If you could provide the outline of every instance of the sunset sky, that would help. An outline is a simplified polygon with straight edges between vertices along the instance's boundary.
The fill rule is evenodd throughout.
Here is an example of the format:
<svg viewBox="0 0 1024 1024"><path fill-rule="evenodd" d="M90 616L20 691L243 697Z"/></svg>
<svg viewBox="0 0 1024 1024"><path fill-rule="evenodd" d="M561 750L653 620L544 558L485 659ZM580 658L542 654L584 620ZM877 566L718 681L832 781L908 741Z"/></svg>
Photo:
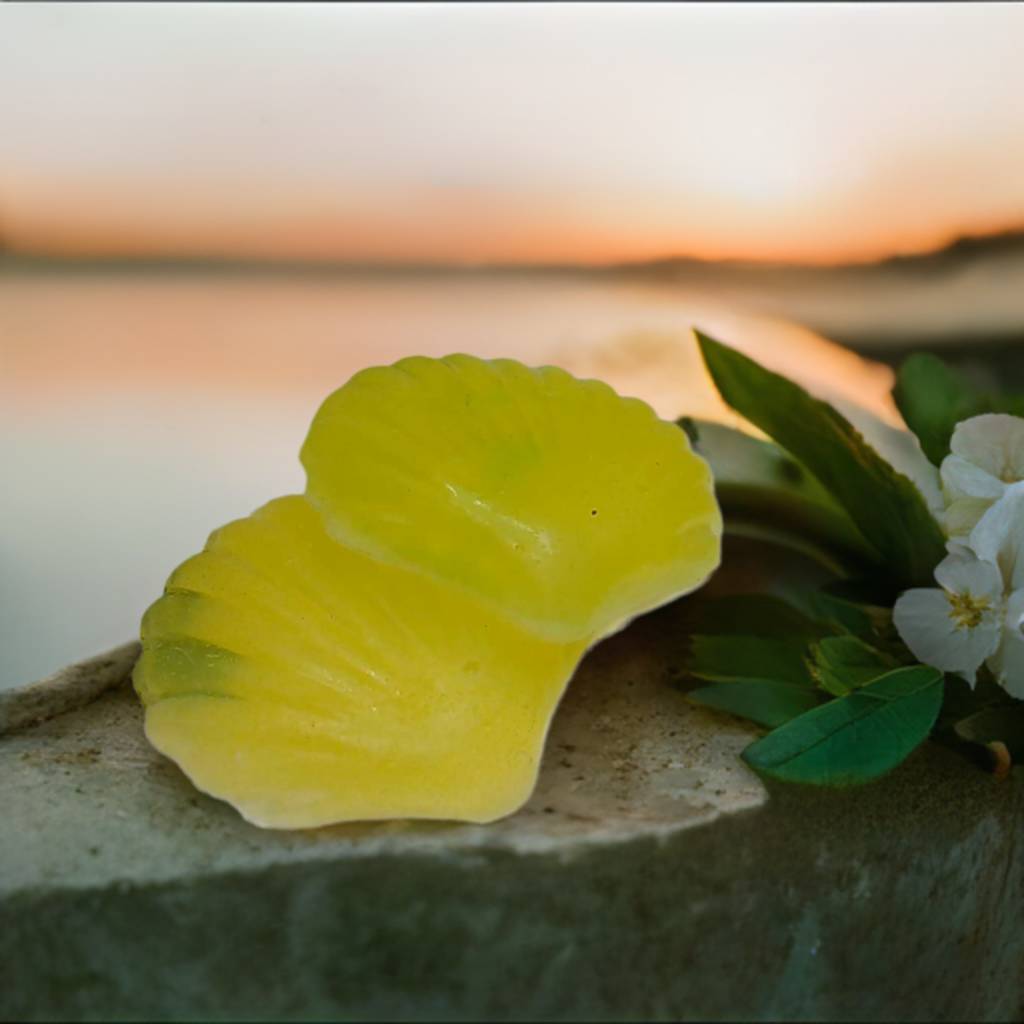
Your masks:
<svg viewBox="0 0 1024 1024"><path fill-rule="evenodd" d="M864 260L939 247L957 236L1024 226L1024 7L1018 4L566 5L70 5L0 5L0 238L14 251L61 254L319 258L375 262L600 263L683 255L810 262Z"/></svg>

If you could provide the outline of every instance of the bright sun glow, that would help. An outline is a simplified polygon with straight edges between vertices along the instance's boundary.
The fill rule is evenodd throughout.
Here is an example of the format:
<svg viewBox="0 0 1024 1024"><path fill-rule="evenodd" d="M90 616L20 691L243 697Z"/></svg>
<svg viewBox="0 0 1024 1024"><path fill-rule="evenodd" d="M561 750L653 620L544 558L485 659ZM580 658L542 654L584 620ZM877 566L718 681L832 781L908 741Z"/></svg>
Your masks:
<svg viewBox="0 0 1024 1024"><path fill-rule="evenodd" d="M619 5L107 5L0 5L0 137L3 143L0 219L8 248L39 252L263 256L391 261L516 262L605 262L683 255L824 262L874 258L933 247L957 235L1015 228L1024 218L1024 148L1019 99L1024 93L1024 23L1019 5Z"/></svg>
<svg viewBox="0 0 1024 1024"><path fill-rule="evenodd" d="M837 175L824 153L808 139L787 138L772 124L746 125L742 130L722 132L711 147L702 153L697 168L704 173L699 176L702 188L709 193L757 204L786 204L808 200L835 188Z"/></svg>

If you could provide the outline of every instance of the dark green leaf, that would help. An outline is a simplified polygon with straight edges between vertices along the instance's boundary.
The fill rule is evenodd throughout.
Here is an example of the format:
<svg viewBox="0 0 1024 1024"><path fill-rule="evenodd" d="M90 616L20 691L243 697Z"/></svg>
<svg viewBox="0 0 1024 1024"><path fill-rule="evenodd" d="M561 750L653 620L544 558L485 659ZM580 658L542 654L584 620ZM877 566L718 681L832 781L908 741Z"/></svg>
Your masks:
<svg viewBox="0 0 1024 1024"><path fill-rule="evenodd" d="M677 422L687 435L692 446L696 449L700 442L700 433L696 421L691 417L682 417Z"/></svg>
<svg viewBox="0 0 1024 1024"><path fill-rule="evenodd" d="M826 703L787 723L744 750L742 757L752 768L768 776L789 781L841 787L865 782L895 767L928 736L942 703L943 681L941 672L926 666L911 666L893 671L849 695Z"/></svg>
<svg viewBox="0 0 1024 1024"><path fill-rule="evenodd" d="M742 532L751 525L771 530L781 542L828 555L844 571L857 571L877 559L875 552L840 505L807 469L771 441L759 439L717 423L706 421L679 420L680 425L688 431L692 428L700 437L693 449L709 463L714 476L716 493L728 532Z"/></svg>
<svg viewBox="0 0 1024 1024"><path fill-rule="evenodd" d="M986 413L1001 412L1022 415L1021 398L984 392L963 373L932 354L918 353L907 357L898 371L893 396L908 426L916 434L927 457L937 466L950 452L950 440L956 424L962 420Z"/></svg>
<svg viewBox="0 0 1024 1024"><path fill-rule="evenodd" d="M891 585L875 578L852 578L838 580L825 584L822 588L822 593L850 603L878 607L891 607L898 594Z"/></svg>
<svg viewBox="0 0 1024 1024"><path fill-rule="evenodd" d="M687 698L696 704L713 707L744 717L769 728L775 728L818 706L819 700L814 691L770 680L740 680L742 681L723 682L689 691Z"/></svg>
<svg viewBox="0 0 1024 1024"><path fill-rule="evenodd" d="M817 670L819 684L830 693L841 697L898 667L896 660L889 655L878 650L854 636L823 638L812 650L814 662Z"/></svg>
<svg viewBox="0 0 1024 1024"><path fill-rule="evenodd" d="M769 372L743 355L696 332L709 371L725 402L760 428L807 467L841 505L878 554L880 571L900 587L933 586L933 569L945 555L943 535L916 486L887 463L863 439L853 426L828 403L814 399L803 389L780 375Z"/></svg>
<svg viewBox="0 0 1024 1024"><path fill-rule="evenodd" d="M793 597L800 609L817 620L834 623L846 632L862 636L871 634L874 624L871 617L864 608L853 602L818 591L806 591L800 592L793 590Z"/></svg>
<svg viewBox="0 0 1024 1024"><path fill-rule="evenodd" d="M814 622L781 598L767 594L736 594L701 600L686 610L685 625L690 634L710 636L741 636L771 638L799 637L810 639L828 635L837 631L826 625Z"/></svg>
<svg viewBox="0 0 1024 1024"><path fill-rule="evenodd" d="M893 396L908 426L916 434L927 457L937 466L950 453L949 440L958 421L993 410L986 395L963 375L932 354L918 353L907 358L899 368Z"/></svg>
<svg viewBox="0 0 1024 1024"><path fill-rule="evenodd" d="M770 639L742 636L694 636L692 640L691 662L688 667L689 673L700 678L718 681L767 679L804 687L813 687L815 682L806 659L807 641L803 638Z"/></svg>

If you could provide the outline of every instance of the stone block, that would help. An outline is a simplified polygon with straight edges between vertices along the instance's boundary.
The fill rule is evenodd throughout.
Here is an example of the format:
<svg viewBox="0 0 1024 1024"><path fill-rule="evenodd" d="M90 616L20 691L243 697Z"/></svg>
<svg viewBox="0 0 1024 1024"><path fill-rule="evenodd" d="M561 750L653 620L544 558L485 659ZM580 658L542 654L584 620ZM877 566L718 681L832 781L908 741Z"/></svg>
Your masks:
<svg viewBox="0 0 1024 1024"><path fill-rule="evenodd" d="M899 768L873 784L838 792L762 783L737 757L759 731L729 716L691 706L672 685L682 643L678 603L644 618L594 649L581 664L552 725L538 789L522 811L491 826L399 821L290 832L265 831L245 823L232 808L195 790L178 768L149 747L142 733L142 711L127 678L138 648L131 645L12 695L2 710L9 728L0 739L0 1019L105 1019L804 1020L1018 1020L1024 1008L1024 771L999 781L941 747L927 744Z"/></svg>

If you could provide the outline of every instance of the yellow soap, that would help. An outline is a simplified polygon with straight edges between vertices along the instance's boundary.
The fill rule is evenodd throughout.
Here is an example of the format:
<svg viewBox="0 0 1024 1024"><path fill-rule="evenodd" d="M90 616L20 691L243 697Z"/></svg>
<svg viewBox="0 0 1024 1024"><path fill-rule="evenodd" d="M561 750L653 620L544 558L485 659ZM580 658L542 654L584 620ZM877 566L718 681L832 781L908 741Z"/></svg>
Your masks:
<svg viewBox="0 0 1024 1024"><path fill-rule="evenodd" d="M547 729L584 650L631 618L700 585L719 562L721 521L707 465L691 451L686 435L636 400L622 399L602 383L577 380L559 370L454 355L443 360L413 359L359 374L323 403L301 453L308 481L306 495L282 497L212 533L205 549L179 567L142 621L143 654L133 678L146 709L146 734L155 747L176 761L199 789L231 803L247 820L266 828L306 828L343 821L418 818L489 822L519 809L534 789Z"/></svg>
<svg viewBox="0 0 1024 1024"><path fill-rule="evenodd" d="M719 563L721 522L708 465L691 451L686 434L639 400L622 398L603 382L578 380L557 367L530 368L508 359L486 361L462 354L439 359L416 357L360 372L323 402L300 454L308 476L306 497L324 513L327 530L340 542L376 557L431 575L481 599L538 634L560 641L592 640L613 632L629 619L697 588Z"/></svg>
<svg viewBox="0 0 1024 1024"><path fill-rule="evenodd" d="M170 578L166 593L145 614L142 631L145 650L135 672L135 685L146 707L146 734L153 745L179 763L199 789L229 801L251 822L272 828L303 828L339 821L414 817L487 821L512 813L529 797L535 782L548 724L587 642L555 644L527 632L473 598L424 576L375 560L330 540L316 511L300 496L277 499L250 516L217 530L204 552L185 562Z"/></svg>

